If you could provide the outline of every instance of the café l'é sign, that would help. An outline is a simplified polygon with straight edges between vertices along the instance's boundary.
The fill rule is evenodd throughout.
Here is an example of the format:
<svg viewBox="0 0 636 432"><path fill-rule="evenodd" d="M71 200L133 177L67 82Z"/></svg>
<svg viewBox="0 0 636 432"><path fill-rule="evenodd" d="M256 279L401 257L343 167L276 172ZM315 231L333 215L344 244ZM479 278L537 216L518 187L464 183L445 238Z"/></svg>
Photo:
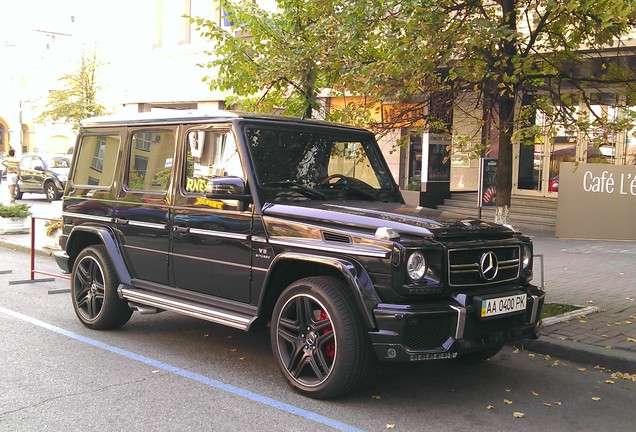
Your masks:
<svg viewBox="0 0 636 432"><path fill-rule="evenodd" d="M557 216L557 225L556 236L562 238L574 238L618 240L636 240L636 166L582 163L577 165L573 163L562 163L560 168L559 183L559 198Z"/></svg>

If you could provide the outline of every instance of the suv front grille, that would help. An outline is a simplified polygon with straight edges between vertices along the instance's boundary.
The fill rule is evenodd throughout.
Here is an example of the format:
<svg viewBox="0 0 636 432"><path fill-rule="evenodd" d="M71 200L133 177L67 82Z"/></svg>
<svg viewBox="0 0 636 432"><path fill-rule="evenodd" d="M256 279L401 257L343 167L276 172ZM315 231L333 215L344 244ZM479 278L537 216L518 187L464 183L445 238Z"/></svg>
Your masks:
<svg viewBox="0 0 636 432"><path fill-rule="evenodd" d="M480 286L515 280L519 277L520 267L520 246L515 245L513 246L502 246L471 248L450 249L448 252L449 274L449 286L466 286L473 285ZM495 260L485 255L492 253L496 259L496 272L488 268ZM483 275L483 270L487 270Z"/></svg>

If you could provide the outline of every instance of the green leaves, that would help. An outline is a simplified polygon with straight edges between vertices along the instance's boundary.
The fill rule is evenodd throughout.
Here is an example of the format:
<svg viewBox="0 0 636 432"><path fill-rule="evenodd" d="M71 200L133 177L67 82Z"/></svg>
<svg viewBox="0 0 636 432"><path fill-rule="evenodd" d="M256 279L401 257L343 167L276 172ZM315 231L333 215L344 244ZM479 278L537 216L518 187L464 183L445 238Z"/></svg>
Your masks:
<svg viewBox="0 0 636 432"><path fill-rule="evenodd" d="M99 89L97 82L97 71L100 65L95 55L91 59L83 54L79 70L72 74L64 75L57 80L65 86L60 89L50 91L47 104L47 109L37 118L37 122L43 123L49 120L57 121L62 120L68 123L72 123L75 130L79 127L79 121L86 118L106 114L106 108L96 100Z"/></svg>

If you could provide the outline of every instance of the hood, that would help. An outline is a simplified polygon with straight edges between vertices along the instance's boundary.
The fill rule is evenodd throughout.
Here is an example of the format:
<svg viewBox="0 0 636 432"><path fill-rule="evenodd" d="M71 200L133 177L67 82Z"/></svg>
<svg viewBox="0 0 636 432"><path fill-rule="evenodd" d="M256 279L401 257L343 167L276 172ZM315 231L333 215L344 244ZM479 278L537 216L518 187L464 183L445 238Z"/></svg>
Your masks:
<svg viewBox="0 0 636 432"><path fill-rule="evenodd" d="M411 206L399 203L370 202L360 201L305 201L297 203L275 204L267 204L264 208L264 216L278 217L328 226L345 226L350 230L362 230L373 233L378 227L394 228L403 237L453 238L458 237L467 238L489 236L502 238L514 235L514 230L505 226L434 209Z"/></svg>

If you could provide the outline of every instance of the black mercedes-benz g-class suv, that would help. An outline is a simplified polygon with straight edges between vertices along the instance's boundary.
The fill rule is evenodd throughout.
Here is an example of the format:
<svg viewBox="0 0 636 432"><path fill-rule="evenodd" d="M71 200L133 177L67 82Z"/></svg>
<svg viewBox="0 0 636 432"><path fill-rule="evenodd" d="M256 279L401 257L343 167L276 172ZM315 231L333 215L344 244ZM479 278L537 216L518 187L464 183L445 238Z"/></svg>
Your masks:
<svg viewBox="0 0 636 432"><path fill-rule="evenodd" d="M177 112L171 117L150 114L88 119L82 122L63 202L63 251L56 256L59 266L71 274L72 302L79 320L90 329L107 329L125 325L135 309L144 314L169 310L247 331L269 326L273 355L290 386L313 398L332 398L355 390L363 381L373 355L382 361L415 362L444 359L477 362L496 354L506 342L538 336L545 293L532 284L532 240L509 228L473 219L441 219L440 211L406 206L371 131L317 121L229 112Z"/></svg>

